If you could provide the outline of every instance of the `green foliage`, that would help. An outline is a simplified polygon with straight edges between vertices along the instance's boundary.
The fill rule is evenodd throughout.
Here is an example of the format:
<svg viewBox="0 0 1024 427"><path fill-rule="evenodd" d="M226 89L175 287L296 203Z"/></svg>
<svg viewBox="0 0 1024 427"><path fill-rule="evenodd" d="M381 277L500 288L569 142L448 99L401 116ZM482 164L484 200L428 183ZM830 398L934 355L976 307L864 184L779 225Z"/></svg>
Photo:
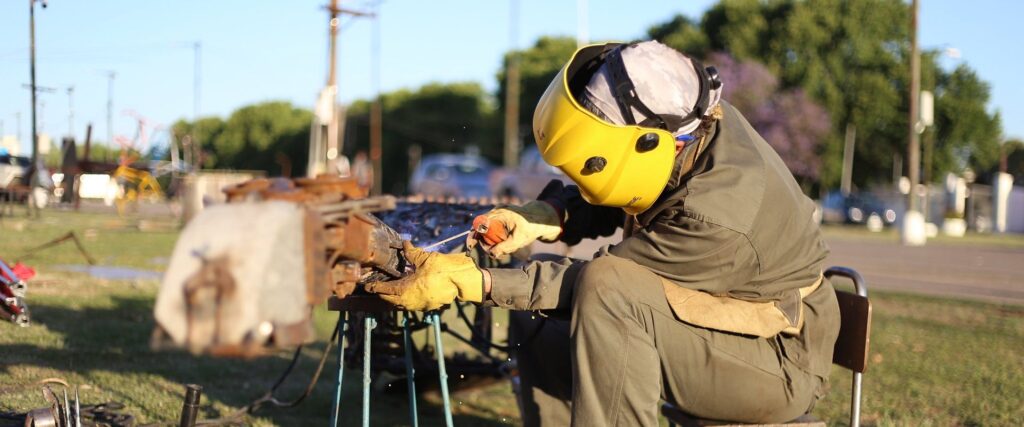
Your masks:
<svg viewBox="0 0 1024 427"><path fill-rule="evenodd" d="M1017 139L1005 141L1002 147L1003 156L1005 156L1006 172L1014 176L1014 182L1019 184L1024 182L1024 141Z"/></svg>
<svg viewBox="0 0 1024 427"><path fill-rule="evenodd" d="M180 120L172 126L172 135L180 142L194 131L195 139L202 148L204 168L263 170L275 175L290 171L290 175L301 175L306 167L312 113L308 110L294 107L289 102L273 101L243 107L237 110L225 121L216 117L201 118L195 124Z"/></svg>
<svg viewBox="0 0 1024 427"><path fill-rule="evenodd" d="M420 146L423 155L444 152L461 152L470 147L477 147L482 155L495 161L500 158L502 145L495 119L493 103L484 89L477 83L431 83L414 90L402 89L382 95L383 187L386 192L403 193L409 178L409 150L414 146ZM369 124L371 102L361 100L353 103L348 110L345 143L345 150L350 156L359 150L368 151L370 131Z"/></svg>
<svg viewBox="0 0 1024 427"><path fill-rule="evenodd" d="M506 78L509 62L514 57L518 57L520 80L519 121L525 143L532 143L532 121L534 109L550 83L576 50L576 39L569 37L541 37L532 47L522 50L506 53L500 70L497 75L499 85L496 96L499 103L498 117L504 117L504 107L507 88L507 82Z"/></svg>
<svg viewBox="0 0 1024 427"><path fill-rule="evenodd" d="M219 117L204 117L193 123L188 122L182 119L172 125L172 138L175 138L180 143L184 141L187 135L193 143L198 143L201 147L206 146L207 148L203 150L203 167L212 168L217 167L217 156L213 150L214 143L223 132L226 124L224 120Z"/></svg>
<svg viewBox="0 0 1024 427"><path fill-rule="evenodd" d="M958 172L968 166L977 171L984 171L994 168L999 160L1001 136L1001 120L999 114L990 114L986 109L990 91L989 85L980 79L974 71L962 63L952 73L940 75L939 89L936 94L936 151L935 160L936 169L942 171L948 170Z"/></svg>
<svg viewBox="0 0 1024 427"><path fill-rule="evenodd" d="M662 24L656 25L648 30L648 36L650 39L657 40L664 44L691 56L701 58L706 57L709 52L710 46L710 42L707 36L701 28L684 15L677 15L669 21Z"/></svg>
<svg viewBox="0 0 1024 427"><path fill-rule="evenodd" d="M887 180L894 155L905 156L908 127L907 121L909 77L909 7L899 0L865 0L861 1L823 0L794 1L722 0L703 15L700 25L702 36L688 19L678 16L649 30L648 35L678 49L703 57L713 51L724 51L741 60L757 60L780 78L783 89L800 88L826 108L832 120L832 130L824 139L820 183L825 188L837 186L840 177L843 137L848 123L857 129L854 180L860 186ZM987 112L989 89L966 64L950 73L940 69L936 61L937 52L923 51L921 57L921 89L936 92L936 125L925 138L934 137L936 146L932 177L942 177L947 172L970 165L980 171L990 167L997 160L1000 126L998 115Z"/></svg>

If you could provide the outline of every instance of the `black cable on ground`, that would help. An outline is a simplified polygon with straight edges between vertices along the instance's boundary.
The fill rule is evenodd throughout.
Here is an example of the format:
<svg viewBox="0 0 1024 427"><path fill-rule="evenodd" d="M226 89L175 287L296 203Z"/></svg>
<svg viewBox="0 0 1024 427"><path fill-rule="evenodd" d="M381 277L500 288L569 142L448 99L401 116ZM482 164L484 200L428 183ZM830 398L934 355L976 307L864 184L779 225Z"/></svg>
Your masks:
<svg viewBox="0 0 1024 427"><path fill-rule="evenodd" d="M224 417L197 421L195 425L208 427L234 425L242 425L242 418L258 410L265 405L269 404L275 407L290 408L298 405L311 394L320 377L333 346L339 335L340 324L336 325L331 337L328 341L315 372L303 393L291 401L282 401L273 395L292 372L300 359L303 349L301 345L297 348L292 359L289 364L267 392L263 395L240 409ZM174 422L158 422L142 425L138 427L153 427L172 426L178 424Z"/></svg>

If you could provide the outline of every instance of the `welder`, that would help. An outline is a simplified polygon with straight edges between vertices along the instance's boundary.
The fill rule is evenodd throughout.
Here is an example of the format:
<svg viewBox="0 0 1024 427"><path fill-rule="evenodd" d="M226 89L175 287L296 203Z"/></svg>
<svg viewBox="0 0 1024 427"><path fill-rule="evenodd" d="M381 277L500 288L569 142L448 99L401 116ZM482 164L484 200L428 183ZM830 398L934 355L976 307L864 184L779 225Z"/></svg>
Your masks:
<svg viewBox="0 0 1024 427"><path fill-rule="evenodd" d="M714 68L656 42L589 46L578 50L553 80L536 107L533 119L534 138L545 161L563 171L576 185L549 184L534 202L492 210L485 218L506 228L505 240L471 234L468 245L481 245L495 256L507 255L536 241L578 243L583 239L612 235L622 226L623 241L600 250L590 262L572 259L534 260L516 269L480 269L467 255L426 252L407 244L405 253L418 269L397 283L382 283L374 286L386 299L413 310L433 309L457 299L513 309L512 330L519 372L519 402L525 425L657 425L660 401L670 402L694 417L752 423L785 422L809 412L825 391L840 320L833 287L821 274L827 251L814 218L814 203L806 197L780 158L735 108L721 99L723 84Z"/></svg>

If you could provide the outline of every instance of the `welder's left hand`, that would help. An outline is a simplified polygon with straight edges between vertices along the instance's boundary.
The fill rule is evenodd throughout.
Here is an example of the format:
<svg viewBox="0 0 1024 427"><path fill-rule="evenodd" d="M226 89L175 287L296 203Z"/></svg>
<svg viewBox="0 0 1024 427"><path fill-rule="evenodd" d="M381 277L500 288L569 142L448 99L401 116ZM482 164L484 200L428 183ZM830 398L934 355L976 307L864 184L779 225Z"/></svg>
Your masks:
<svg viewBox="0 0 1024 427"><path fill-rule="evenodd" d="M464 253L448 254L425 251L415 247L407 240L403 249L405 257L415 266L415 271L410 275L395 281L371 283L367 287L367 291L379 294L382 299L412 311L434 310L452 302L457 298L462 301L481 302L483 298L484 274L471 258Z"/></svg>

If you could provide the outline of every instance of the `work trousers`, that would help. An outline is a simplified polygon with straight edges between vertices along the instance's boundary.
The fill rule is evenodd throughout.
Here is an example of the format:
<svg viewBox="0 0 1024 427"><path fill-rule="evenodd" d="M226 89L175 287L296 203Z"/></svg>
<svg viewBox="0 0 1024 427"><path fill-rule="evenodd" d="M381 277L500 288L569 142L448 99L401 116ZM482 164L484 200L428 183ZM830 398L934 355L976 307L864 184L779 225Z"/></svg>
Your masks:
<svg viewBox="0 0 1024 427"><path fill-rule="evenodd" d="M696 417L747 422L785 422L810 411L821 385L821 379L802 370L786 359L777 338L759 338L709 330L684 323L676 319L666 300L661 279L652 272L630 261L613 256L602 256L588 263L576 278L572 301L571 322L528 312L512 312L511 339L517 351L519 402L525 426L657 426L660 401L668 401Z"/></svg>

